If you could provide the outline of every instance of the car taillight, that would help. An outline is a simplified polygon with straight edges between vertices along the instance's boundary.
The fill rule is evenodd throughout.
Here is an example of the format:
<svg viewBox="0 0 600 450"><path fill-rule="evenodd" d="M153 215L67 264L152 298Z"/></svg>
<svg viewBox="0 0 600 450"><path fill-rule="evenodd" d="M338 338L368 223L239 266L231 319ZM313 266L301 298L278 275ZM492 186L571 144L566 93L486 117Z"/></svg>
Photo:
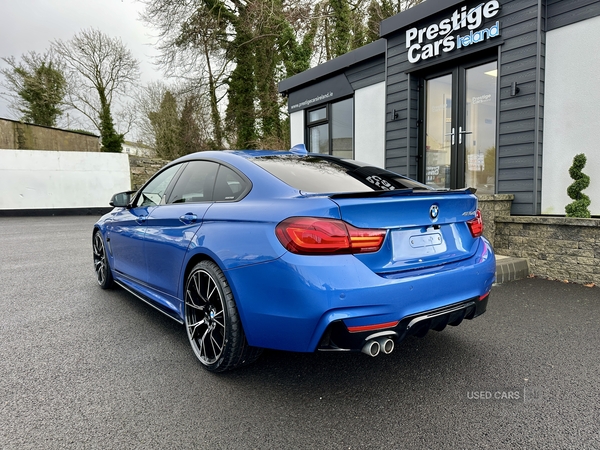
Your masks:
<svg viewBox="0 0 600 450"><path fill-rule="evenodd" d="M309 255L322 254L339 254L376 252L380 249L386 234L386 230L357 228L341 220L324 218L304 217L292 217L280 222L276 228L276 234L279 240L286 249L292 253Z"/></svg>
<svg viewBox="0 0 600 450"><path fill-rule="evenodd" d="M467 221L467 224L471 233L474 238L479 237L483 234L484 226L482 216L480 210L476 210L476 218Z"/></svg>

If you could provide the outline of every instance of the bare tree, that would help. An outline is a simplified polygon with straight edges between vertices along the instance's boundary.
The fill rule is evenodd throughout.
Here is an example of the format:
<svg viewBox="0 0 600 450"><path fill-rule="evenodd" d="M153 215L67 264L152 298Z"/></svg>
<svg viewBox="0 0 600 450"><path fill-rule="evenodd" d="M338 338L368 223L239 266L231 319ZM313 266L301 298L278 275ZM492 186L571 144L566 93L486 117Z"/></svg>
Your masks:
<svg viewBox="0 0 600 450"><path fill-rule="evenodd" d="M367 7L367 34L372 41L379 37L379 25L381 21L392 16L409 9L423 2L425 0L371 0Z"/></svg>
<svg viewBox="0 0 600 450"><path fill-rule="evenodd" d="M205 88L194 83L172 83L168 85L160 81L154 81L142 87L136 94L136 109L138 117L138 139L145 144L153 148L159 154L172 158L196 151L222 148L215 143L210 112L210 101ZM176 143L180 147L175 151L167 150L166 142L177 141L173 138L166 139L166 135L176 135L180 133L180 142Z"/></svg>
<svg viewBox="0 0 600 450"><path fill-rule="evenodd" d="M313 10L313 16L318 24L313 55L311 61L312 65L316 65L379 39L379 25L383 20L408 9L420 3L425 0L321 0L315 3Z"/></svg>
<svg viewBox="0 0 600 450"><path fill-rule="evenodd" d="M99 30L93 29L86 29L77 34L70 40L66 42L58 40L52 42L52 48L63 60L68 70L68 78L69 86L67 100L68 104L88 118L101 134L103 147L106 151L120 151L124 134L128 132L133 123L119 124L126 127L121 134L114 129L112 106L128 94L127 90L134 86L139 77L139 63L133 56L120 39L110 37Z"/></svg>
<svg viewBox="0 0 600 450"><path fill-rule="evenodd" d="M159 64L168 76L173 76L193 86L202 105L208 105L214 144L220 148L222 143L228 143L239 148L250 148L277 145L287 139L287 123L282 101L277 92L277 82L325 61L378 39L378 29L373 32L374 24L422 0L140 0L146 7L143 19L158 31Z"/></svg>
<svg viewBox="0 0 600 450"><path fill-rule="evenodd" d="M142 17L144 21L159 30L158 47L160 54L156 61L165 72L166 76L174 78L194 90L195 94L208 101L214 146L223 149L225 139L223 125L221 104L226 95L226 82L234 66L231 57L227 54L226 43L228 39L228 33L224 22L217 19L208 9L204 0L141 0L146 6L146 10Z"/></svg>
<svg viewBox="0 0 600 450"><path fill-rule="evenodd" d="M137 114L137 119L138 141L155 149L156 145L155 129L150 120L150 114L159 111L161 103L167 91L173 92L177 89L161 81L153 81L143 86L135 92L135 107Z"/></svg>

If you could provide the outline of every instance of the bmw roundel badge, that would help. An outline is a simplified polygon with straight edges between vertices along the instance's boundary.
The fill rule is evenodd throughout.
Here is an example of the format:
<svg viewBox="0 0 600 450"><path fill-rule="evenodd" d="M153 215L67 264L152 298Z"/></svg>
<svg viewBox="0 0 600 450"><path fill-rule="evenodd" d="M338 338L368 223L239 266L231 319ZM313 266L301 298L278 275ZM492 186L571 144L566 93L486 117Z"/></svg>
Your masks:
<svg viewBox="0 0 600 450"><path fill-rule="evenodd" d="M438 218L439 214L439 209L438 205L435 205L435 204L430 207L429 214L432 220L436 220Z"/></svg>

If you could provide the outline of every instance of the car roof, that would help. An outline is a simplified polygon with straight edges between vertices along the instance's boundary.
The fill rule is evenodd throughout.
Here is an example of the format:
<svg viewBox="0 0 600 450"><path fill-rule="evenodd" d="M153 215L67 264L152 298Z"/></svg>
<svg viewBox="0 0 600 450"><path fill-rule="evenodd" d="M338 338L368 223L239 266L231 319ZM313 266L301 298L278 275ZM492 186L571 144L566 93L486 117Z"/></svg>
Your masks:
<svg viewBox="0 0 600 450"><path fill-rule="evenodd" d="M234 155L249 159L257 157L280 156L290 155L300 156L304 156L309 154L304 144L297 144L289 150L260 150L256 149L238 150L225 150L205 151L193 153L183 156L172 162L180 162L197 159L207 159L211 158L228 160L228 157L223 158L224 155Z"/></svg>

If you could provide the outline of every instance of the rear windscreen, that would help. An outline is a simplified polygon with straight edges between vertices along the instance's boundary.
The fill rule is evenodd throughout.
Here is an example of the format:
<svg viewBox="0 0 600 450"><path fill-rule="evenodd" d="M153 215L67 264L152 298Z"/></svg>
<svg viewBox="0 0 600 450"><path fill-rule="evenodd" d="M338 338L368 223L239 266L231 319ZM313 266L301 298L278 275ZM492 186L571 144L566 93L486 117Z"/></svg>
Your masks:
<svg viewBox="0 0 600 450"><path fill-rule="evenodd" d="M430 189L428 186L386 170L378 168L354 161L315 155L311 156L282 155L252 158L252 161L287 184L303 192L322 193L365 192L384 190L409 189Z"/></svg>

